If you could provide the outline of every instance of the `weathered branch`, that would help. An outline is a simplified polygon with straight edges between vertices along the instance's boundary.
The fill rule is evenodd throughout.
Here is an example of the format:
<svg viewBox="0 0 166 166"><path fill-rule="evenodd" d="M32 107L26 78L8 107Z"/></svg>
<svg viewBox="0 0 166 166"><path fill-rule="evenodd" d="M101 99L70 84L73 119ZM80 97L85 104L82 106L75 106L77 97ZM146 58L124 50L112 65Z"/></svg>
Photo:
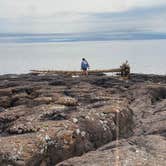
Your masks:
<svg viewBox="0 0 166 166"><path fill-rule="evenodd" d="M121 75L122 76L129 76L130 72L130 67L127 63L123 63L120 67L120 68L113 69L97 70L89 70L88 72L89 74L102 73L115 73L113 72L118 73L118 71ZM32 73L37 74L55 74L70 75L81 75L82 73L82 71L73 71L57 70L31 70Z"/></svg>

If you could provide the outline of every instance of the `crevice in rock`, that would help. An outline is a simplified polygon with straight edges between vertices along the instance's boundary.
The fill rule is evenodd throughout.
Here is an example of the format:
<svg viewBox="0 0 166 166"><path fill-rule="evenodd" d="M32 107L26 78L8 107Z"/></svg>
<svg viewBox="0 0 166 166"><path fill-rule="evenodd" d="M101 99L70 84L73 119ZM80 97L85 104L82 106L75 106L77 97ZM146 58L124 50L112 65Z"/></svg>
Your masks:
<svg viewBox="0 0 166 166"><path fill-rule="evenodd" d="M166 88L164 87L157 87L159 88L154 88L150 89L151 93L150 91L151 95L151 100L152 104L156 104L155 103L160 101L161 100L166 99Z"/></svg>

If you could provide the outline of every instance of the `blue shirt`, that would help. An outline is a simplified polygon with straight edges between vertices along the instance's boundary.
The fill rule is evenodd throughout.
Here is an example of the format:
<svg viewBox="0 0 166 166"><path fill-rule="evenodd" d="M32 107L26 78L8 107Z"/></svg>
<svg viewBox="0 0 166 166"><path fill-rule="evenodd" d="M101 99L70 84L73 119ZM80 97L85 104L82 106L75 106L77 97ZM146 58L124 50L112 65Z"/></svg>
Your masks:
<svg viewBox="0 0 166 166"><path fill-rule="evenodd" d="M89 66L88 62L86 61L82 61L81 64L81 69L83 69L84 70L85 69L86 71Z"/></svg>

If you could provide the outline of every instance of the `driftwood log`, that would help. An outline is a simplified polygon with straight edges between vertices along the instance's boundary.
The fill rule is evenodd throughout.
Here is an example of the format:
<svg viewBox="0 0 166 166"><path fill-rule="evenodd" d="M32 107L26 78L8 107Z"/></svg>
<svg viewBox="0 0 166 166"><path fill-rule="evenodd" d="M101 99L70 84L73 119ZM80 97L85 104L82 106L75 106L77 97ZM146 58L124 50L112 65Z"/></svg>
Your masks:
<svg viewBox="0 0 166 166"><path fill-rule="evenodd" d="M126 61L125 63L123 63L120 67L120 68L113 69L97 70L89 70L88 73L90 74L105 73L118 73L122 76L125 77L123 76L128 77L130 74L130 67L127 63ZM82 73L82 71L72 71L56 70L32 70L30 71L34 74L51 74L66 75L81 75Z"/></svg>

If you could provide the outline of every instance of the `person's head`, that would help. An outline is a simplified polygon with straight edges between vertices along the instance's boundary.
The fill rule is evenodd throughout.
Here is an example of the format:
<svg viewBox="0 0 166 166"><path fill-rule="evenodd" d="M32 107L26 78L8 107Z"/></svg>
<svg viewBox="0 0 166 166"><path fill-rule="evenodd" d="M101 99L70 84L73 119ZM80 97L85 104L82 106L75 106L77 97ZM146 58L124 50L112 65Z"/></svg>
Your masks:
<svg viewBox="0 0 166 166"><path fill-rule="evenodd" d="M83 61L85 61L85 58L82 58Z"/></svg>

